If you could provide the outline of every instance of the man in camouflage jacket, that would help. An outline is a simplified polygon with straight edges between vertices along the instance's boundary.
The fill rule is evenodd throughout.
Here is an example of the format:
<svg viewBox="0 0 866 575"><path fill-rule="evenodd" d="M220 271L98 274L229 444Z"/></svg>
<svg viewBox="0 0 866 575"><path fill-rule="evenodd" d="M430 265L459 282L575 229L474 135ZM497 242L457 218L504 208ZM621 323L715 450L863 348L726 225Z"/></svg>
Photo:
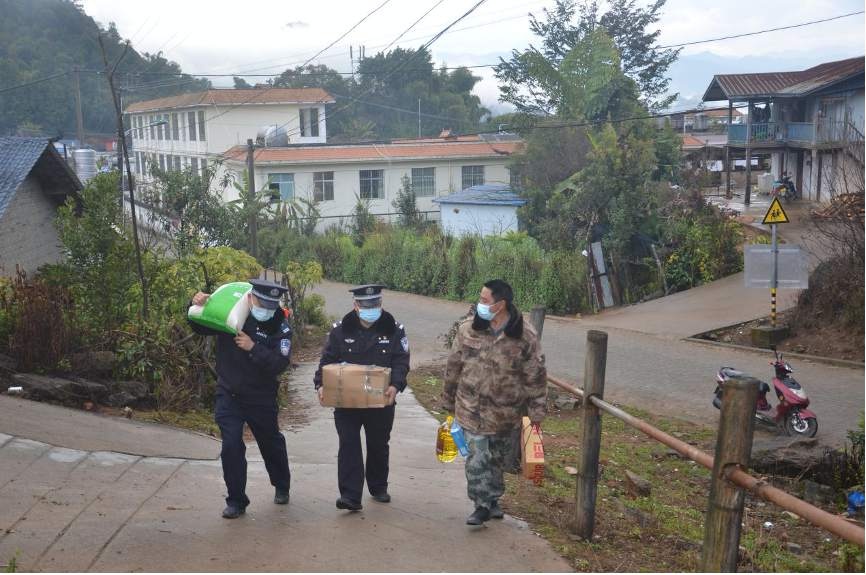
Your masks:
<svg viewBox="0 0 866 575"><path fill-rule="evenodd" d="M475 315L460 324L447 362L441 407L455 414L456 421L463 427L469 449L465 467L469 499L475 503L475 510L466 521L471 525L480 525L490 518L502 518L503 513L497 502L504 492L503 472L513 451L523 415L528 415L533 425L539 426L546 413L546 368L537 335L531 326L524 324L522 316L513 303L513 293L510 285L500 279L484 283Z"/></svg>

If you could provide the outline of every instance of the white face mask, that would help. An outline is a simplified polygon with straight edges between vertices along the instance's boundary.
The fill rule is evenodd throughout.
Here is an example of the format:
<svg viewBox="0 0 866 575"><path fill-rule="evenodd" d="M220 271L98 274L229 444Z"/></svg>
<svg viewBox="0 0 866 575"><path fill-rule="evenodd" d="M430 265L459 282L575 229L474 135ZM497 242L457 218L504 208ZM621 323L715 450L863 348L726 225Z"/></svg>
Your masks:
<svg viewBox="0 0 866 575"><path fill-rule="evenodd" d="M253 305L251 307L251 313L256 320L260 322L265 322L271 319L274 315L276 310L272 309L263 308Z"/></svg>
<svg viewBox="0 0 866 575"><path fill-rule="evenodd" d="M495 317L495 313L491 311L491 306L496 304L487 305L480 302L476 304L476 312L479 317L484 320L490 321Z"/></svg>

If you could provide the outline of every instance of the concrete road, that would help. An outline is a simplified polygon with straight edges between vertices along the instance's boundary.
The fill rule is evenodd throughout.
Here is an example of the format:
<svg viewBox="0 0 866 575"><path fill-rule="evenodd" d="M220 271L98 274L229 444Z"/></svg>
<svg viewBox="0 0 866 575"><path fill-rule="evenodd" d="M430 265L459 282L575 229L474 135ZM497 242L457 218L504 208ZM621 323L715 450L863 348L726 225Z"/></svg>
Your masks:
<svg viewBox="0 0 866 575"><path fill-rule="evenodd" d="M254 443L248 446L249 470L248 494L253 502L244 517L231 521L220 518L224 488L219 460L158 457L57 447L65 439L55 436L54 445L15 434L20 423L0 417L0 567L15 556L20 571L214 571L399 572L436 571L525 572L569 571L569 565L542 539L530 531L525 523L510 517L473 529L463 523L470 512L461 460L443 465L434 458L435 420L420 407L409 392L400 396L392 442L390 490L394 502L384 505L365 498L363 512L352 514L335 509L337 439L331 410L318 406L310 384L314 365L302 365L291 381L311 422L286 430L292 477L291 502L287 507L272 504L273 491ZM19 400L16 408L23 413L33 409L48 418L58 414L68 431L101 423L109 436L129 432L135 424L66 410ZM162 428L167 450L175 442L189 442L188 433ZM154 448L144 440L142 451ZM79 433L76 442L82 441L88 433Z"/></svg>
<svg viewBox="0 0 866 575"><path fill-rule="evenodd" d="M733 366L766 381L771 379L771 353L744 351L683 341L682 337L761 316L766 310L758 311L758 303L745 298L748 292L734 276L682 294L578 320L548 318L543 331L543 345L549 372L582 383L586 333L591 328L609 332L606 397L625 404L702 423L715 423L719 414L711 404L715 375L720 366ZM806 388L819 421L818 440L835 446L844 442L847 430L855 428L864 405L864 369L835 366L792 359L794 375ZM405 326L410 341L413 365L444 359L446 352L441 337L467 310L468 304L387 291L383 305ZM317 287L316 292L326 296L328 314L341 317L351 305L347 285L327 282ZM760 433L759 439L775 444L773 433Z"/></svg>

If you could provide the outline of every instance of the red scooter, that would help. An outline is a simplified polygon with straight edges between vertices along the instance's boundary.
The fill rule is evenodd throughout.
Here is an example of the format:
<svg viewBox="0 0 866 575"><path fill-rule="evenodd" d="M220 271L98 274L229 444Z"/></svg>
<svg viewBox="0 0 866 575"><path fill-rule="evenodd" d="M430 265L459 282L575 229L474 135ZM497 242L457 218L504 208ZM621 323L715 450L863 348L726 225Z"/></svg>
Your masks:
<svg viewBox="0 0 866 575"><path fill-rule="evenodd" d="M772 407L766 398L771 386L760 380L755 416L758 423L784 429L789 436L812 437L816 435L818 426L816 414L807 408L810 402L803 387L790 375L794 370L775 349L775 362L770 362L775 372L772 384L779 402L777 407ZM713 405L720 410L723 386L730 379L750 376L731 367L721 367L716 377L717 385L714 395Z"/></svg>

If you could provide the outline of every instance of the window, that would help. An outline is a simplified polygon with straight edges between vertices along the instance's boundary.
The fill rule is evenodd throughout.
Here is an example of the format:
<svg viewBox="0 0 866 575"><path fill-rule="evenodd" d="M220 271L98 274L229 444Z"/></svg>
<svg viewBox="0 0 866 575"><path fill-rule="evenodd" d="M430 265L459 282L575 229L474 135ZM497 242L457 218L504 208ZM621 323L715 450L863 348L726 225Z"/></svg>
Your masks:
<svg viewBox="0 0 866 575"><path fill-rule="evenodd" d="M413 168L411 172L411 179L412 189L416 196L431 196L435 195L435 168L430 167L428 168Z"/></svg>
<svg viewBox="0 0 866 575"><path fill-rule="evenodd" d="M203 158L201 161L201 166L202 178L206 178L208 177L207 170L207 160Z"/></svg>
<svg viewBox="0 0 866 575"><path fill-rule="evenodd" d="M198 111L198 140L204 142L205 140L205 118L204 111Z"/></svg>
<svg viewBox="0 0 866 575"><path fill-rule="evenodd" d="M299 110L299 117L300 137L319 137L319 112L318 108L305 108Z"/></svg>
<svg viewBox="0 0 866 575"><path fill-rule="evenodd" d="M172 112L171 117L172 140L176 141L180 139L179 134L179 129L178 114Z"/></svg>
<svg viewBox="0 0 866 575"><path fill-rule="evenodd" d="M196 116L195 112L190 111L187 114L189 141L196 141L196 133L195 120Z"/></svg>
<svg viewBox="0 0 866 575"><path fill-rule="evenodd" d="M277 173L268 175L268 186L271 193L271 201L291 201L294 196L294 175L290 173Z"/></svg>
<svg viewBox="0 0 866 575"><path fill-rule="evenodd" d="M314 190L314 202L331 201L334 199L334 172L316 172L313 174Z"/></svg>
<svg viewBox="0 0 866 575"><path fill-rule="evenodd" d="M150 140L156 140L156 128L153 115L152 115L148 117L148 123L150 124L150 128L149 130Z"/></svg>
<svg viewBox="0 0 866 575"><path fill-rule="evenodd" d="M160 170L164 172L166 169L165 157L163 154L159 154L159 166Z"/></svg>
<svg viewBox="0 0 866 575"><path fill-rule="evenodd" d="M174 169L179 172L182 171L181 158L180 156L174 156Z"/></svg>
<svg viewBox="0 0 866 575"><path fill-rule="evenodd" d="M194 157L190 159L190 166L194 176L197 175L199 168L198 162L198 158Z"/></svg>
<svg viewBox="0 0 866 575"><path fill-rule="evenodd" d="M484 184L484 165L477 165L473 166L462 166L462 190L476 185L480 185Z"/></svg>
<svg viewBox="0 0 866 575"><path fill-rule="evenodd" d="M384 197L383 192L383 170L360 170L359 174L360 186L360 199L380 199Z"/></svg>
<svg viewBox="0 0 866 575"><path fill-rule="evenodd" d="M167 171L171 171L173 170L174 162L174 157L171 155L167 155L166 158L166 167Z"/></svg>

